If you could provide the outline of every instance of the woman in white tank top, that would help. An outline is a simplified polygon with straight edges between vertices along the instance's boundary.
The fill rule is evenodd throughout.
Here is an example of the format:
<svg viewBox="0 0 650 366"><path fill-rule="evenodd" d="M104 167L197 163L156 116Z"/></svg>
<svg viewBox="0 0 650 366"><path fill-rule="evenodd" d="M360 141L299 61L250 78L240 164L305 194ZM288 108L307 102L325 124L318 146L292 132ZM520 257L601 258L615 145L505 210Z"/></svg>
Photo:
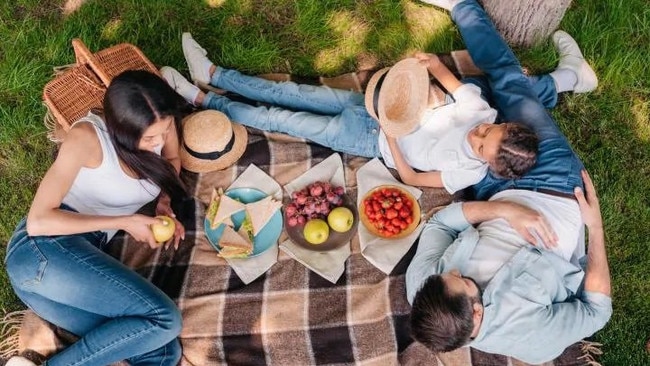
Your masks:
<svg viewBox="0 0 650 366"><path fill-rule="evenodd" d="M149 228L159 219L135 213L141 207L159 197L155 213L174 217L170 201L184 198L186 192L178 176L180 170L179 147L180 124L179 112L187 104L159 76L143 71L127 71L114 78L106 93L104 103L104 119L92 113L73 125L61 147L58 156L42 180L27 217L20 222L8 245L5 263L13 288L22 301L44 319L79 336L80 340L49 359L46 365L104 365L127 359L131 364L177 365L182 352L177 338L181 328L180 312L172 300L148 281L101 250L102 245L118 230L124 230L137 240L154 248L158 247ZM177 247L184 234L184 227L177 220L175 236L168 244Z"/></svg>

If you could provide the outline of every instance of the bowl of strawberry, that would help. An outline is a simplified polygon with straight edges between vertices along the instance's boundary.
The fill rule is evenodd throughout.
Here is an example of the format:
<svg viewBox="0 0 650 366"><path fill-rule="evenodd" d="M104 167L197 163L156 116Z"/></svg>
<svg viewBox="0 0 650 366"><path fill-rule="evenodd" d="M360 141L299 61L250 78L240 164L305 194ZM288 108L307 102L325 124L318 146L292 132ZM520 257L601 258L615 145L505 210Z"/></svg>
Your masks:
<svg viewBox="0 0 650 366"><path fill-rule="evenodd" d="M391 185L383 185L374 188L364 195L358 209L361 222L373 234L383 238L392 239L398 239L407 236L413 232L420 222L420 207L414 196L407 191L397 186Z"/></svg>

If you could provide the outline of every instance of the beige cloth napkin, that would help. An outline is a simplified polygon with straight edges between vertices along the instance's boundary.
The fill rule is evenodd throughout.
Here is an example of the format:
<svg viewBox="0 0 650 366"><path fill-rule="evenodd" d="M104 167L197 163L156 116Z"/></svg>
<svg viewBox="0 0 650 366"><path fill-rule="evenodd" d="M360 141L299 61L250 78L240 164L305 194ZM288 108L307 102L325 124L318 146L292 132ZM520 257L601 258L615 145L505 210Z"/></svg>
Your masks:
<svg viewBox="0 0 650 366"><path fill-rule="evenodd" d="M253 281L272 267L277 261L278 253L278 246L274 245L261 254L255 257L242 259L232 258L226 260L244 283L247 284ZM227 189L240 188L253 188L258 189L270 195L277 200L282 201L282 189L276 181L255 165L251 164L247 168Z"/></svg>
<svg viewBox="0 0 650 366"><path fill-rule="evenodd" d="M408 251L419 235L424 226L424 221L423 219L413 233L401 239L386 239L378 237L372 234L363 224L359 223L358 233L362 255L372 264L383 272L389 274L401 259ZM384 165L376 157L357 170L356 174L358 187L357 202L358 208L365 194L376 186L388 184L398 186L409 192L417 199L421 196L422 191L414 187L402 184L396 180Z"/></svg>
<svg viewBox="0 0 650 366"><path fill-rule="evenodd" d="M322 252L308 250L301 247L288 239L280 244L280 249L299 262L332 283L336 283L345 270L345 262L350 255L351 251L349 243L339 248L333 250ZM313 182L318 181L328 181L333 185L345 187L344 168L340 155L335 153L300 176L291 182L284 186L284 188L290 196L292 192L301 189Z"/></svg>

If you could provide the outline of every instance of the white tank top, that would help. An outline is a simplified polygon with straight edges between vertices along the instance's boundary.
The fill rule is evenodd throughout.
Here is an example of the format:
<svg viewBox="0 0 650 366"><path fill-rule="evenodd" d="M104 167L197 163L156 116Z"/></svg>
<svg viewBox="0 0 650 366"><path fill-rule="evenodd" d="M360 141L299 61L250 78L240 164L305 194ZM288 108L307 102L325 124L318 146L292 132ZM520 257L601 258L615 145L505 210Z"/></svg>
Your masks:
<svg viewBox="0 0 650 366"><path fill-rule="evenodd" d="M110 216L129 215L134 213L144 205L153 200L160 194L160 188L148 180L132 178L126 174L120 165L117 155L103 120L97 115L91 113L74 123L89 122L94 126L97 133L102 150L102 162L97 168L82 167L76 177L71 187L62 202L83 214ZM118 230L106 230L109 240Z"/></svg>

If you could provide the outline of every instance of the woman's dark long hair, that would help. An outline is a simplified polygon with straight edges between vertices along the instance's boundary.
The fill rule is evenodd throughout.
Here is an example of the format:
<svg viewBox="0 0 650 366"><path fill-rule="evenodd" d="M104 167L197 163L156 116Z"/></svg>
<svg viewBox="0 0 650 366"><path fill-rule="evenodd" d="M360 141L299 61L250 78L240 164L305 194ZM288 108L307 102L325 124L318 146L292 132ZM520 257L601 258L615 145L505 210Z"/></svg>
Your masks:
<svg viewBox="0 0 650 366"><path fill-rule="evenodd" d="M182 141L181 114L187 107L187 103L161 78L149 72L140 70L124 72L114 78L107 89L103 104L105 121L110 136L118 156L140 179L146 179L155 184L175 201L185 198L187 194L185 186L178 176L173 166L161 156L155 153L138 149L139 142L147 128L162 118L173 117L179 141Z"/></svg>

